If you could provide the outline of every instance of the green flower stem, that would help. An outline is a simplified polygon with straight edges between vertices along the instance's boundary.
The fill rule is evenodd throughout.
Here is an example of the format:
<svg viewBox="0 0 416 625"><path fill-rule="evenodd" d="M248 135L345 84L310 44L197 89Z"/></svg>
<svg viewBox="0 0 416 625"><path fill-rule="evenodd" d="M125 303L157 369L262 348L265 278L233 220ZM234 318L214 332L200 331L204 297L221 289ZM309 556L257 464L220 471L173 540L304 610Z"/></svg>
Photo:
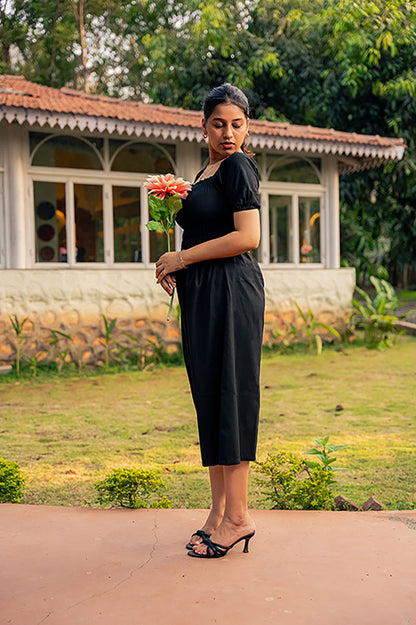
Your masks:
<svg viewBox="0 0 416 625"><path fill-rule="evenodd" d="M168 311L167 320L168 322L170 319L170 317L173 306L173 302L175 293L175 289L174 287L171 297ZM167 251L169 252L171 251L170 238L170 231L169 222L165 231L167 236Z"/></svg>

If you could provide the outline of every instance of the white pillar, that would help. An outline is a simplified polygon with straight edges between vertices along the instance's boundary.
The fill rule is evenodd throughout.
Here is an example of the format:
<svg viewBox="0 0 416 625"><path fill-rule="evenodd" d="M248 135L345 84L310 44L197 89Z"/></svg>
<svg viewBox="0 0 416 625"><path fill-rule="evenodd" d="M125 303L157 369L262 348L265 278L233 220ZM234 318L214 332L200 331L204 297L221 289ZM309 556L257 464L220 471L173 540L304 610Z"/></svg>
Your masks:
<svg viewBox="0 0 416 625"><path fill-rule="evenodd" d="M7 188L5 212L7 223L6 231L8 235L6 245L7 267L12 268L26 268L28 235L26 221L25 198L29 196L26 187L26 174L28 145L27 147L28 135L26 130L16 125L9 125L6 132L7 140L7 147L5 163L5 184Z"/></svg>
<svg viewBox="0 0 416 625"><path fill-rule="evenodd" d="M201 168L201 148L204 145L194 142L190 142L184 141L177 144L177 174L189 182L193 182L195 175ZM202 135L202 128L201 133Z"/></svg>
<svg viewBox="0 0 416 625"><path fill-rule="evenodd" d="M182 177L187 181L192 183L196 175L201 168L201 150L202 144L184 141L176 144L177 175ZM175 249L180 249L182 238L182 229L177 225L175 232Z"/></svg>
<svg viewBox="0 0 416 625"><path fill-rule="evenodd" d="M339 195L339 178L337 157L333 156L328 156L323 158L324 178L324 183L327 191L326 214L326 224L325 228L326 238L326 268L340 268L340 218Z"/></svg>

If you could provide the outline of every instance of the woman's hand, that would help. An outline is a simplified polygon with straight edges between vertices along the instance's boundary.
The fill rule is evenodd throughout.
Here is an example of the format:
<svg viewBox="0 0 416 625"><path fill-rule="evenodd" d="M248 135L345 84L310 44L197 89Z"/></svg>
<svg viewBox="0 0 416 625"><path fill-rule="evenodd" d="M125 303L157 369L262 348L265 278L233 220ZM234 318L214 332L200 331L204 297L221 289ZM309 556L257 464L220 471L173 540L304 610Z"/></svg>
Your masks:
<svg viewBox="0 0 416 625"><path fill-rule="evenodd" d="M174 251L176 252L168 252L163 254L156 263L156 279L158 284L161 284L163 280L167 279L169 275L174 273L174 272L184 268L184 264L181 260L180 252Z"/></svg>
<svg viewBox="0 0 416 625"><path fill-rule="evenodd" d="M158 281L158 282L167 293L168 295L172 296L173 292L176 287L176 279L175 274L168 274L167 276Z"/></svg>

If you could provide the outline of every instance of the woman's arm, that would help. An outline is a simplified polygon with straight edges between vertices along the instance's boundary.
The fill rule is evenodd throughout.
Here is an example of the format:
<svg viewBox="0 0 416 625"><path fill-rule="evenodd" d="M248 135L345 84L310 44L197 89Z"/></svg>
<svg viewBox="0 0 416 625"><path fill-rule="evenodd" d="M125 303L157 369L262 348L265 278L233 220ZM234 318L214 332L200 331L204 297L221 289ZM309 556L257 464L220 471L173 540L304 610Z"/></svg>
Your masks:
<svg viewBox="0 0 416 625"><path fill-rule="evenodd" d="M235 230L221 237L207 241L185 250L182 250L181 257L178 252L172 252L163 254L156 263L156 274L157 282L170 293L165 287L171 288L166 280L166 276L191 264L211 259L232 257L257 248L260 240L260 221L259 212L256 208L243 211L234 212L234 224Z"/></svg>

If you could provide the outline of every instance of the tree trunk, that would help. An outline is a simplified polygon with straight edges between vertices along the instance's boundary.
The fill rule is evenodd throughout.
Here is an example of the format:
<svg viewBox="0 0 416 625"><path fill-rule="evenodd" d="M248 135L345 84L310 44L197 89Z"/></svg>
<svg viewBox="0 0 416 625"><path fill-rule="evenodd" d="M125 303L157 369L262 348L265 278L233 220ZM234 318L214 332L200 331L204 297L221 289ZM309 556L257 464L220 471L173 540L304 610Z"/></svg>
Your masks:
<svg viewBox="0 0 416 625"><path fill-rule="evenodd" d="M83 77L83 88L86 93L89 93L90 91L88 79L89 79L90 72L87 66L87 52L85 38L85 25L84 16L85 0L76 0L73 3L75 19L76 19L78 25L80 42L81 52L82 75Z"/></svg>

